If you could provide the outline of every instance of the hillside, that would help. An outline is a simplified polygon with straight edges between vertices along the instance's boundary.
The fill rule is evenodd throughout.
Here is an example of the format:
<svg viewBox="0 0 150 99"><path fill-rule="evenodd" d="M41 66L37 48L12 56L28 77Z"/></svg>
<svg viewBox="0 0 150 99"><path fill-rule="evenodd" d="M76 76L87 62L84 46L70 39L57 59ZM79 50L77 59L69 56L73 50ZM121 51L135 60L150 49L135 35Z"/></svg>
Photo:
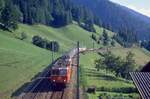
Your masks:
<svg viewBox="0 0 150 99"><path fill-rule="evenodd" d="M128 8L112 2L108 0L76 0L72 0L72 2L78 5L83 5L89 9L100 18L103 24L104 25L109 28L110 28L114 31L117 32L121 30L121 31L125 30L129 30L135 32L139 40L143 40L145 39L149 40L150 38L150 18L132 10Z"/></svg>
<svg viewBox="0 0 150 99"><path fill-rule="evenodd" d="M133 91L127 92L124 91L127 89L131 90L132 88L134 91L135 87L134 84L132 82L122 78L118 77L117 77L111 72L107 72L106 70L102 70L98 71L95 69L95 60L101 57L97 54L92 52L87 52L89 53L81 54L80 62L81 60L80 64L81 76L80 75L81 82L81 86L85 89L90 88L88 87L94 86L96 87L96 91L95 94L90 94L92 93L85 92L85 94L84 94L86 98L84 99L97 99L97 97L101 96L101 98L100 99L133 99L138 99L139 96L137 92L131 92Z"/></svg>
<svg viewBox="0 0 150 99"><path fill-rule="evenodd" d="M96 94L85 94L93 99L94 99L101 95L114 97L122 95L127 98L133 97L137 99L138 94L134 85L130 78L129 71L141 70L139 69L150 60L150 52L143 48L149 47L149 46L145 39L150 40L150 18L140 14L130 9L120 5L114 3L109 0L72 0L73 2L70 0L0 0L0 99L7 99L16 98L34 79L47 67L56 59L70 50L77 46L77 41L81 42L80 43L80 47L88 48L91 50L86 50L86 52L81 54L80 61L80 74L81 88L87 88L94 85L96 88ZM107 48L103 50L109 53L94 52L97 47L98 51L102 50L100 49ZM42 85L39 84L43 90L45 84L48 89L47 84L46 84L41 81ZM47 94L53 88L46 90ZM74 61L71 60L70 65L74 64ZM144 40L146 42L137 42L140 40ZM143 46L143 44L147 47L139 48ZM63 82L68 81L63 77L64 78ZM74 81L76 77L72 77ZM56 80L51 80L56 83ZM60 75L63 73L60 73L56 72ZM38 91L39 95L42 93ZM66 70L70 70L67 67ZM58 66L60 63L58 61ZM70 84L71 86L75 84ZM53 93L50 94L53 96ZM94 51L90 51L93 49ZM53 53L51 52L53 49ZM62 69L63 71L66 69ZM74 92L72 92L75 96Z"/></svg>
<svg viewBox="0 0 150 99"><path fill-rule="evenodd" d="M30 81L31 78L43 69L50 63L51 59L49 56L50 54L51 53L47 51L36 47L31 44L25 42L21 42L21 41L14 38L9 35L6 35L7 33L3 31L0 31L0 70L0 83L1 81L0 88L0 95L2 99L6 99L10 97L12 93L13 92L18 88L24 84ZM9 32L8 34L10 34Z"/></svg>
<svg viewBox="0 0 150 99"><path fill-rule="evenodd" d="M55 59L62 54L67 51L76 46L76 41L80 41L81 42L81 46L85 46L91 48L93 43L90 38L91 34L91 33L84 30L74 23L74 24L64 27L60 28L56 28L48 27L44 25L35 25L31 26L23 24L19 24L19 29L13 32L14 33L1 30L0 31L0 80L1 84L0 85L0 96L2 97L6 97L3 99L5 99L9 98L12 94L12 92L15 92L19 87L28 82L30 82L31 78L32 78L46 67L51 63L51 52L47 50L45 50L35 46L31 43L32 41L32 36L37 35L41 36L51 41L52 40L58 41L60 44L60 48L59 52L54 54L55 58ZM19 39L22 32L26 33L28 38L24 40ZM85 37L81 36L81 32L83 36ZM98 45L94 45L97 46L98 48Z"/></svg>
<svg viewBox="0 0 150 99"><path fill-rule="evenodd" d="M13 32L13 33L0 30L0 56L1 54L0 61L0 83L1 81L0 90L0 96L7 98L9 98L12 94L17 89L24 84L25 84L30 81L30 79L34 77L37 73L41 71L51 63L51 55L50 51L45 50L35 46L31 44L32 38L34 35L38 35L51 41L54 40L59 42L60 44L60 51L54 55L56 57L55 58L59 56L64 52L76 46L76 41L80 41L81 46L87 47L88 48L92 48L93 46L93 42L90 36L91 36L92 33L85 30L81 28L74 22L74 24L64 27L60 28L56 28L48 27L44 25L33 25L31 26L23 24L19 24L19 29ZM148 60L149 60L149 56L145 54L139 49L137 53L135 53L137 57L141 59L141 57L143 58L144 62ZM97 32L96 34L97 36L101 34L102 34L103 29L98 27L99 26L95 26ZM17 39L20 38L22 32L26 33L28 38L24 40ZM115 33L108 31L109 36L111 36ZM102 45L97 45L95 42L95 47L98 47L97 48ZM117 51L116 49L113 53L117 53L120 55ZM142 52L142 56L138 55L140 51L141 54ZM126 48L125 50L124 48L123 52L127 52ZM119 49L118 50L120 53Z"/></svg>

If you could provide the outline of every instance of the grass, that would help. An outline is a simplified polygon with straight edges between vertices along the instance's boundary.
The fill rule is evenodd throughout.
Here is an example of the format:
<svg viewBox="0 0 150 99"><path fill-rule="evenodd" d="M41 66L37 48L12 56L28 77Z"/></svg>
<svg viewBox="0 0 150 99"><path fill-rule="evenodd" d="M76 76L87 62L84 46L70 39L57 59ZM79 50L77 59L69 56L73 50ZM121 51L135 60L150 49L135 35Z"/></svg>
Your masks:
<svg viewBox="0 0 150 99"><path fill-rule="evenodd" d="M40 48L36 47L29 43L23 42L14 38L13 38L10 36L5 35L4 36L5 32L0 32L0 94L2 99L4 98L5 99L10 98L12 92L13 92L18 88L22 86L22 84L26 83L26 82L30 81L31 78L46 67L50 62L50 52Z"/></svg>
<svg viewBox="0 0 150 99"><path fill-rule="evenodd" d="M50 27L42 25L33 25L31 26L23 24L19 24L19 29L18 29L12 33L6 31L0 30L0 98L5 99L10 99L13 92L14 92L24 84L32 79L35 75L41 71L51 63L51 52L32 45L32 37L36 35L38 35L51 41L54 40L59 42L60 44L60 49L59 53L55 54L55 57L57 57L64 53L66 51L67 51L76 46L76 42L79 41L81 46L87 46L85 47L90 48L93 46L93 42L90 41L92 40L90 37L92 33L84 30L77 25L75 24L69 25L65 27L57 28ZM27 39L23 40L20 40L21 34L23 32L27 34ZM99 47L97 44L94 46Z"/></svg>
<svg viewBox="0 0 150 99"><path fill-rule="evenodd" d="M113 54L118 55L116 56L120 56L124 58L125 58L128 52L130 51L134 54L134 58L137 64L141 66L143 66L150 61L150 55L148 53L150 52L145 53L144 51L143 53L143 49L137 47L135 48L120 48L111 50Z"/></svg>
<svg viewBox="0 0 150 99"><path fill-rule="evenodd" d="M96 92L96 94L88 94L89 99L98 99L99 96L101 95L105 96L102 99L138 99L139 96L137 95L137 93L132 93L132 94L121 94L121 93L113 93L113 92ZM124 98L121 98L121 97L124 97ZM116 98L116 97L118 97ZM135 98L135 97L137 97ZM108 97L107 97L108 96ZM121 96L121 97L120 96ZM115 98L114 98L115 97Z"/></svg>
<svg viewBox="0 0 150 99"><path fill-rule="evenodd" d="M70 49L76 46L76 42L80 40L80 45L88 48L92 48L93 47L93 43L91 38L90 37L92 33L84 30L77 25L76 24L72 24L64 27L59 28L55 28L42 25L33 25L31 26L23 24L19 24L19 29L15 31L12 33L0 30L0 98L3 99L10 99L13 92L14 92L24 84L32 79L35 75L41 71L51 63L51 52L32 45L32 37L36 35L38 35L51 41L54 40L59 42L60 44L60 50L56 55L55 53L55 58L59 56ZM82 70L86 70L86 68L93 69L94 68L89 66L93 66L93 61L96 57L100 57L96 55L98 54L89 54L81 57L81 65L82 63L84 69ZM100 81L96 79L98 78L91 77L91 78L94 82L86 82L88 86L89 84L93 85L96 82L97 85ZM17 39L21 37L21 35L22 31L23 32L27 34L27 39L23 40ZM97 37L100 33L101 34L103 29L96 26L95 25L97 32ZM110 36L114 34L113 33L109 31L108 31ZM100 45L96 44L95 43L95 47L100 47ZM83 77L83 79L89 79L90 81L90 78ZM130 86L130 83L125 86ZM112 87L115 87L114 83ZM124 83L124 81L120 81L119 81ZM147 56L142 56L145 57Z"/></svg>
<svg viewBox="0 0 150 99"><path fill-rule="evenodd" d="M80 61L81 75L80 73L81 77L80 79L81 81L81 85L87 88L91 86L95 86L97 89L96 94L88 94L89 99L97 99L101 92L102 93L106 93L105 91L101 91L98 89L102 89L101 88L110 90L110 93L109 91L107 92L110 96L122 94L117 92L113 92L109 89L112 89L131 88L135 89L135 87L132 81L128 81L122 78L117 77L113 75L114 74L110 72L106 72L105 70L96 71L98 70L95 69L94 60L99 58L102 56L100 56L96 53L90 52L92 53L86 53L88 54L81 55ZM133 94L127 93L123 93L123 97L124 96L128 95L135 96L133 95L138 96L138 94L136 93L131 93Z"/></svg>
<svg viewBox="0 0 150 99"><path fill-rule="evenodd" d="M24 32L28 34L28 41L32 42L31 41L32 37L35 35L39 35L49 40L54 40L59 41L60 44L64 50L68 49L73 46L76 46L76 42L79 41L80 41L80 43L84 46L90 47L89 48L93 46L91 41L92 39L90 37L92 33L87 31L86 31L78 26L74 24L70 25L60 28L55 28L49 27L42 25L35 25L31 26L20 24L20 29L16 31L16 36L20 36L19 34L22 32ZM97 43L96 46L98 46Z"/></svg>

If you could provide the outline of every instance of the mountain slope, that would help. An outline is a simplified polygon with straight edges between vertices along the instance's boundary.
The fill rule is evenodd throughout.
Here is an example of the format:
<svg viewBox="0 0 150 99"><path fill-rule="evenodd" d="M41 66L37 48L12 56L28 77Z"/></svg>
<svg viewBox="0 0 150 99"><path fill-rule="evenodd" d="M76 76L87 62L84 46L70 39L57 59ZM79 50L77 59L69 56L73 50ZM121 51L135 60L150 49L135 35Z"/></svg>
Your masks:
<svg viewBox="0 0 150 99"><path fill-rule="evenodd" d="M38 35L51 41L51 40L55 40L59 42L60 44L60 50L59 52L54 54L55 58L59 56L73 47L75 47L78 40L83 43L89 47L92 47L93 42L92 44L90 37L91 33L86 31L75 24L69 25L65 27L60 28L56 28L48 27L44 25L35 25L31 26L23 24L19 24L19 29L13 32L8 32L1 30L0 31L0 83L1 81L0 88L0 98L3 99L10 99L11 95L15 96L15 94L11 94L14 92L19 88L25 84L26 85L31 79L32 78L41 71L47 66L51 63L51 52L47 50L34 46L31 42L32 42L32 38L34 35ZM19 35L23 32L26 33L28 38L24 40L17 39L21 36ZM83 37L82 35L81 37L81 33L85 36Z"/></svg>
<svg viewBox="0 0 150 99"><path fill-rule="evenodd" d="M34 35L38 35L51 41L51 40L55 40L59 42L60 44L60 51L54 55L56 59L56 57L60 56L63 52L67 51L71 48L76 46L76 41L80 40L80 44L81 46L85 46L88 48L92 48L93 46L93 42L90 36L91 36L91 32L86 31L80 27L75 23L74 24L64 27L60 28L56 28L48 27L44 25L31 25L19 24L19 29L13 32L13 33L0 30L0 80L1 84L0 85L0 95L2 99L6 99L11 97L12 93L16 91L17 89L25 84L30 81L31 78L35 76L38 72L42 71L51 61L51 55L50 51L45 50L35 46L31 44L32 38ZM20 35L22 32L26 33L28 38L24 40L19 40ZM103 28L98 28L100 27L96 26L95 27L98 33L96 34L97 36L101 34L103 30ZM112 32L108 31L109 35L112 36L113 34ZM149 56L146 57L144 61L145 61L149 60ZM147 56L141 56L137 58L140 59ZM102 45L99 45L95 44L95 47L98 47ZM142 53L140 49L139 51ZM136 57L138 53L134 53L137 54Z"/></svg>
<svg viewBox="0 0 150 99"><path fill-rule="evenodd" d="M1 99L9 99L9 96L10 98L13 91L14 93L16 89L22 86L22 84L24 84L30 81L31 78L43 69L49 64L51 59L49 56L50 56L50 52L32 45L32 44L20 41L20 40L13 38L11 33L6 34L8 33L0 30L0 69L0 83L1 81L0 88L0 95Z"/></svg>
<svg viewBox="0 0 150 99"><path fill-rule="evenodd" d="M142 40L147 39L149 40L150 38L150 18L145 16L130 9L115 3L111 2L108 0L76 0L71 0L76 4L78 4L83 5L87 7L95 13L100 18L104 25L111 26L114 31L116 32L120 30L121 29L128 29L134 31L137 35L138 39Z"/></svg>

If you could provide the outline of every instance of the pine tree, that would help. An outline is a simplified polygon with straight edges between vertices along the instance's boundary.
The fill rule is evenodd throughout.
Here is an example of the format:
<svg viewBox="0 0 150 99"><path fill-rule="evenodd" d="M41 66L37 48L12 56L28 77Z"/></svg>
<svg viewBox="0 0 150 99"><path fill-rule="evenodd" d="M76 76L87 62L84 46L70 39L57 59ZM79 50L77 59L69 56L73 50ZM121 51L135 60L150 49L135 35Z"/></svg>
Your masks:
<svg viewBox="0 0 150 99"><path fill-rule="evenodd" d="M114 48L115 46L115 41L113 40L112 39L111 44Z"/></svg>
<svg viewBox="0 0 150 99"><path fill-rule="evenodd" d="M0 0L0 23L2 21L1 17L1 13L5 5L3 0Z"/></svg>
<svg viewBox="0 0 150 99"><path fill-rule="evenodd" d="M4 0L0 0L0 14L2 10L4 8L5 4Z"/></svg>
<svg viewBox="0 0 150 99"><path fill-rule="evenodd" d="M109 43L109 37L107 32L104 28L103 33L103 43L106 47Z"/></svg>
<svg viewBox="0 0 150 99"><path fill-rule="evenodd" d="M10 2L8 2L5 7L1 14L1 18L2 22L7 29L17 29L17 22L19 21L21 14L18 8L15 6Z"/></svg>

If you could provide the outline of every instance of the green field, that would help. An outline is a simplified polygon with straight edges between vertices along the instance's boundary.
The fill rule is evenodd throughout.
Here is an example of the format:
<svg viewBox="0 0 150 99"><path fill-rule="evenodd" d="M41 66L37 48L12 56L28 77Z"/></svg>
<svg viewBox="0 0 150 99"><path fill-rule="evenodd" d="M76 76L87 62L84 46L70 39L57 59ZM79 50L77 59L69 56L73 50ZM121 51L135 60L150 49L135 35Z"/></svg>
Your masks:
<svg viewBox="0 0 150 99"><path fill-rule="evenodd" d="M113 92L112 89L118 90L121 89L129 89L127 88L135 89L135 87L132 81L128 81L122 78L116 77L113 73L102 70L98 71L95 69L94 60L102 57L97 54L98 53L90 52L92 53L87 53L81 54L80 62L81 74L80 72L81 80L81 84L86 90L88 87L95 86L97 90L96 93L97 94L87 94L88 98L91 99L98 99L98 96L102 94L103 94L107 95L111 97L116 96L120 96L121 93L117 92ZM136 62L139 66L140 64L137 59L143 59L143 61L147 61L150 57L147 55L143 53L141 49L130 49L137 55L135 55L134 59L136 59ZM126 55L127 54L122 52L128 52L129 50L129 49L125 49L119 50L119 49L117 50L112 50L113 53L117 53L115 54L122 56L120 57L125 57ZM127 96L133 97L137 97L139 96L138 93L125 93L127 92L121 94L125 97L127 97L124 99L134 99ZM100 91L102 90L107 90L105 91ZM139 53L136 53L137 52Z"/></svg>
<svg viewBox="0 0 150 99"><path fill-rule="evenodd" d="M60 45L60 52L55 54L55 58L59 56L65 52L76 46L76 42L80 40L81 46L85 46L89 48L91 48L93 43L90 38L91 34L90 32L84 30L74 23L74 24L66 26L67 27L58 28L54 28L42 25L33 25L31 26L23 24L19 24L19 29L13 32L8 32L1 30L0 31L0 94L0 98L5 99L10 98L13 92L14 92L23 85L31 80L34 76L40 72L51 63L51 52L47 50L42 49L33 45L32 44L32 38L34 35L38 35L51 41L53 40L58 41ZM21 34L23 32L27 34L27 39L23 40L20 40ZM100 46L96 45L94 45L98 47Z"/></svg>
<svg viewBox="0 0 150 99"><path fill-rule="evenodd" d="M124 58L125 58L128 52L130 51L134 54L134 58L137 64L141 66L143 66L150 61L150 57L149 52L144 52L144 49L143 49L136 47L134 48L120 48L111 50L113 54L118 55L116 56L120 56Z"/></svg>
<svg viewBox="0 0 150 99"><path fill-rule="evenodd" d="M60 45L60 49L58 53L55 53L55 58L59 57L62 54L67 51L76 46L76 42L80 40L80 45L88 48L92 48L93 46L93 42L91 38L92 33L84 30L74 23L65 27L59 28L54 28L42 25L33 25L31 26L23 24L19 24L19 29L13 32L8 32L1 30L0 31L0 95L2 99L10 99L11 96L13 92L14 92L23 85L27 83L28 82L30 82L33 77L40 72L45 68L51 63L51 52L47 50L37 47L32 44L32 37L36 35L38 35L50 41L54 40L59 42ZM81 64L85 65L88 64L87 66L93 66L93 63L91 62L98 55L92 54L85 57L81 58ZM96 36L97 34L97 37L101 34L103 29L96 26L95 26L97 31ZM27 34L27 39L23 40L19 39L21 35L23 32ZM95 83L99 83L99 80L94 79L95 82L89 82L91 85ZM127 84L122 81L118 80L127 86L129 86L132 84ZM145 55L140 49L138 53ZM110 36L114 35L113 34L112 32L108 31ZM101 46L95 43L95 47L99 47ZM149 57L145 56L142 56L144 57L148 57L146 58L148 61ZM84 79L90 79L88 77ZM92 67L93 68L89 68L89 70L94 68ZM87 61L87 60L91 60L91 61ZM115 52L118 53L119 55L119 52ZM101 84L99 87L102 86ZM116 86L111 86L114 87Z"/></svg>
<svg viewBox="0 0 150 99"><path fill-rule="evenodd" d="M31 78L43 69L50 63L51 59L49 56L50 56L50 52L34 46L32 44L20 41L4 34L6 33L1 31L0 34L0 95L2 99L6 99L10 97L13 91L22 86L22 84L26 83L26 82L30 81Z"/></svg>

